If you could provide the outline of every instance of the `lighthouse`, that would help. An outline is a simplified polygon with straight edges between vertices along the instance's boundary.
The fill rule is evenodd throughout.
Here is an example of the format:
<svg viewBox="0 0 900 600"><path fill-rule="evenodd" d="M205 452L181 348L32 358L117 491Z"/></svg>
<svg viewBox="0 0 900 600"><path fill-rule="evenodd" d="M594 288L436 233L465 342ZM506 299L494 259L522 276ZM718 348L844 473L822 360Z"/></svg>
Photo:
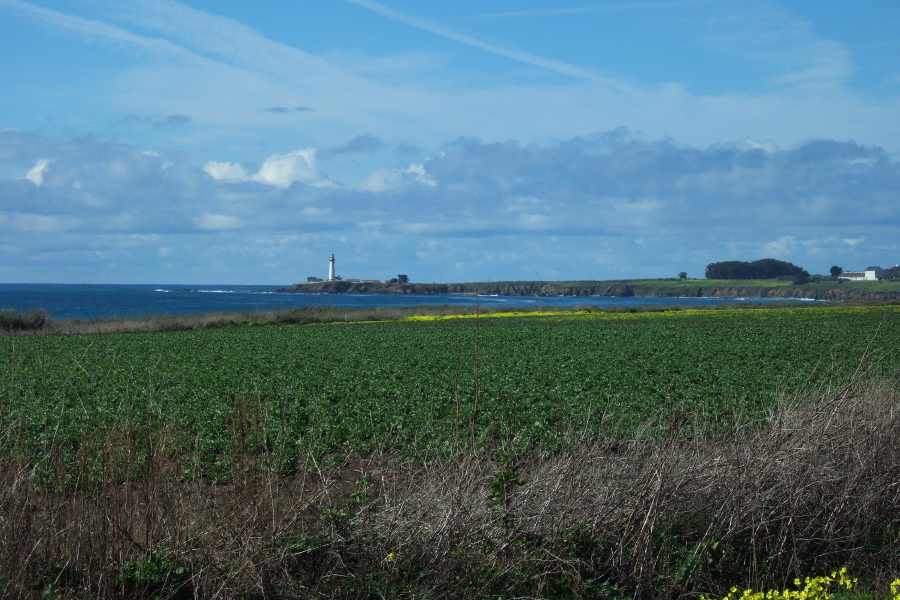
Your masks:
<svg viewBox="0 0 900 600"><path fill-rule="evenodd" d="M329 260L328 281L335 281L335 261L334 254L331 254Z"/></svg>

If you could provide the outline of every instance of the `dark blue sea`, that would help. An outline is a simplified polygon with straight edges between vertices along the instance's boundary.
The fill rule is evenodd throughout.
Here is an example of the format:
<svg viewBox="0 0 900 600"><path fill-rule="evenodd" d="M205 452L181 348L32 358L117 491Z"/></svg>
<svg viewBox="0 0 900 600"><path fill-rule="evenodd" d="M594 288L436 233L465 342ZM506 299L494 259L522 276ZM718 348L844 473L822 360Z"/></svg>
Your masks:
<svg viewBox="0 0 900 600"><path fill-rule="evenodd" d="M366 294L301 294L275 293L279 286L236 285L84 284L0 284L0 309L26 310L36 308L46 309L52 318L86 320L167 315L198 314L218 312L245 312L278 310L308 306L332 306L354 308L431 305L457 305L472 306L477 303L485 307L567 307L576 305L621 306L676 305L690 307L714 305L746 300L705 298L573 297L437 295L433 296ZM748 299L748 302L760 303L766 300Z"/></svg>

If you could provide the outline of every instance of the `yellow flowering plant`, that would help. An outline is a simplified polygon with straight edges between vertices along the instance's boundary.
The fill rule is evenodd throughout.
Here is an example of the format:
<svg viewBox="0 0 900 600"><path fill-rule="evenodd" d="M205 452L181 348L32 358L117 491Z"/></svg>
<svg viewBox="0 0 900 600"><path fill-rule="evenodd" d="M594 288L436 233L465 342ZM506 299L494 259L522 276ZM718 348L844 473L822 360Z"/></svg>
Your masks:
<svg viewBox="0 0 900 600"><path fill-rule="evenodd" d="M755 592L751 589L739 590L735 587L731 588L730 593L721 600L832 600L835 596L835 592L842 590L852 590L857 582L857 578L848 577L846 566L839 571L833 572L827 576L810 578L808 577L803 580L795 579L794 584L799 588L795 590L772 590ZM890 584L890 600L900 600L900 577ZM702 595L700 600L714 600Z"/></svg>
<svg viewBox="0 0 900 600"><path fill-rule="evenodd" d="M779 590L755 591L748 589L741 591L734 587L730 591L722 600L832 600L835 596L834 592L840 590L851 590L858 580L848 576L846 566L839 571L832 572L830 575L818 577L808 577L803 580L795 579L794 583L798 590ZM702 595L701 600L713 600ZM900 589L900 579L896 582ZM896 592L892 583L892 593ZM895 596L895 600L900 600L900 596Z"/></svg>

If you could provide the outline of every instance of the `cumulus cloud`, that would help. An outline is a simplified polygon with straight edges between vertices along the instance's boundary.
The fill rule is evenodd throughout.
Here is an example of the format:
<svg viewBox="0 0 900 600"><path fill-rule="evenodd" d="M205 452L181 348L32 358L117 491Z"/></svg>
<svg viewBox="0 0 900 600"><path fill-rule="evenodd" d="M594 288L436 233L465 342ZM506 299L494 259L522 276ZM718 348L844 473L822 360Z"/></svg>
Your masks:
<svg viewBox="0 0 900 600"><path fill-rule="evenodd" d="M399 168L375 167L358 186L342 186L327 180L315 148L267 156L257 169L210 159L199 169L180 156L92 140L55 140L15 131L0 132L0 218L4 245L24 256L67 244L99 244L108 236L176 236L145 245L152 256L159 258L159 247L171 248L168 258L192 256L176 237L202 234L212 240L227 235L229 247L247 245L241 236L290 235L327 255L334 245L352 245L360 261L389 265L407 255L434 269L457 262L475 271L469 277L500 275L534 278L523 264L540 264L546 278L553 276L553 265L590 265L594 276L666 276L685 270L699 275L706 263L718 260L750 260L770 256L798 263L812 272L840 263L846 253L865 263L897 262L879 253L895 244L900 218L895 190L900 189L900 164L880 148L849 141L815 140L784 150L743 140L701 148L666 140L646 140L625 130L614 130L547 144L489 143L464 138L447 144L424 161ZM517 247L514 253L499 252L500 247ZM530 257L516 263L513 255ZM279 253L277 244L265 251Z"/></svg>
<svg viewBox="0 0 900 600"><path fill-rule="evenodd" d="M289 187L293 182L315 183L319 181L320 176L316 161L316 149L308 148L306 149L298 150L285 154L274 154L267 158L253 179L260 182L279 187Z"/></svg>
<svg viewBox="0 0 900 600"><path fill-rule="evenodd" d="M204 167L204 171L214 179L219 180L235 180L244 181L249 179L243 166L237 164L226 162L208 161Z"/></svg>
<svg viewBox="0 0 900 600"><path fill-rule="evenodd" d="M356 189L369 192L384 192L410 185L422 184L433 188L436 184L425 170L423 164L412 164L404 169L377 169L373 171L365 178L357 184Z"/></svg>
<svg viewBox="0 0 900 600"><path fill-rule="evenodd" d="M48 168L52 160L48 159L42 159L37 162L37 164L29 170L25 177L27 179L39 187L43 185L44 175Z"/></svg>
<svg viewBox="0 0 900 600"><path fill-rule="evenodd" d="M405 173L412 176L419 183L432 187L437 186L436 182L432 179L426 171L423 164L411 164L405 171Z"/></svg>
<svg viewBox="0 0 900 600"><path fill-rule="evenodd" d="M312 148L307 148L284 154L275 154L268 156L255 175L248 175L243 166L227 162L208 161L204 167L204 171L216 180L234 181L253 181L281 188L286 188L297 182L320 186L330 185L323 178L317 165L316 150Z"/></svg>

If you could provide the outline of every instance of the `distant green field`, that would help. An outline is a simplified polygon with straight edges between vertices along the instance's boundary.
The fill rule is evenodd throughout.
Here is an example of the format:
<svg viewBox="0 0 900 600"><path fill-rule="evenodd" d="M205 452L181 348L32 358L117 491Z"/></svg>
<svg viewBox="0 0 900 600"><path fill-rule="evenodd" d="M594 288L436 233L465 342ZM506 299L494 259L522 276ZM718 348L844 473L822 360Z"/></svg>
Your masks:
<svg viewBox="0 0 900 600"><path fill-rule="evenodd" d="M791 279L772 279L738 280L694 279L696 280L672 280L665 283L675 286L686 283L713 286L754 286L777 287L786 287L795 285ZM828 287L843 286L875 291L900 291L900 281L858 281L836 280L829 278L822 278L817 281L813 278L810 283L804 284L805 287ZM645 282L651 283L652 279Z"/></svg>
<svg viewBox="0 0 900 600"><path fill-rule="evenodd" d="M900 281L855 281L837 280L826 278L814 278L808 283L801 286L795 286L791 278L777 279L734 280L712 279L663 279L631 280L627 282L633 285L657 287L661 289L678 289L688 286L693 288L700 287L764 287L769 288L790 287L800 287L810 289L831 289L836 287L847 288L876 292L900 292Z"/></svg>
<svg viewBox="0 0 900 600"><path fill-rule="evenodd" d="M167 333L15 337L0 338L0 451L41 464L62 447L70 463L95 459L102 444L116 436L166 440L166 446L189 476L215 478L228 475L240 453L267 452L278 457L284 472L304 467L304 456L384 449L412 455L452 452L458 438L465 444L473 432L478 445L502 450L555 452L582 437L632 435L641 424L703 423L709 431L765 416L782 392L791 393L835 366L834 377L846 377L855 370L867 347L880 369L892 375L900 365L900 306L846 308L818 306L780 309L567 314L561 315L414 319L393 322L292 326L240 327Z"/></svg>

